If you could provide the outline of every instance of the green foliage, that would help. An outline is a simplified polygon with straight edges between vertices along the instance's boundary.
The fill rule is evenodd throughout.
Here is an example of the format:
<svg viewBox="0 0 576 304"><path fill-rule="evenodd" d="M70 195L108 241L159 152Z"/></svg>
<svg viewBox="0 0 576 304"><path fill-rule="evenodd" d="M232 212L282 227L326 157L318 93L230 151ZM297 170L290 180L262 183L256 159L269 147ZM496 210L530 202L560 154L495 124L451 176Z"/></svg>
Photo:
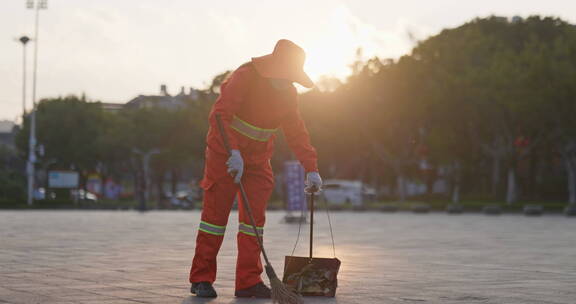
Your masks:
<svg viewBox="0 0 576 304"><path fill-rule="evenodd" d="M90 172L98 172L105 177L125 178L131 175L138 179L142 171L140 157L134 152L141 151L157 150L161 153L152 159L152 169L161 177L167 170L178 170L184 167L193 167L200 174L200 166L196 165L203 158L204 138L207 128L207 116L213 96L209 94L200 94L199 100L188 100L186 105L178 111L170 111L157 108L125 109L118 113L104 112L99 102L89 102L83 98L73 96L41 100L37 112L37 142L44 147L45 155L39 155L37 167L47 169L72 169L81 172L81 184ZM6 177L7 182L3 182L5 172L0 170L0 199L5 193L13 197L15 192L20 193L18 198L22 198L24 183L16 183L16 179ZM28 152L30 121L29 116L24 121L23 129L16 138L17 146L24 159Z"/></svg>
<svg viewBox="0 0 576 304"><path fill-rule="evenodd" d="M13 172L1 170L0 173L0 200L13 201L20 201L24 200L25 188L24 190L25 185L24 180L22 176Z"/></svg>
<svg viewBox="0 0 576 304"><path fill-rule="evenodd" d="M462 174L469 191L478 191L484 180L493 178L491 162L497 157L502 159L504 168L519 171L521 183L544 185L537 181L536 172L522 173L530 158L542 160L542 152L550 150L550 145L558 146L575 140L576 90L576 27L556 18L534 16L525 19L496 17L477 19L456 28L444 30L439 34L419 43L410 54L395 60L382 61L377 58L354 64L354 73L345 84L328 92L311 91L303 96L308 120L321 156L334 165L321 167L338 177L363 179L377 185L383 182L390 185L396 176L407 175L415 179L423 178L417 167L418 160L425 157L437 168L444 167L457 181ZM520 138L527 138L527 146L518 146L515 142ZM550 157L544 160L551 164L556 160ZM376 180L370 176L389 176ZM419 153L424 147L426 151L424 156Z"/></svg>
<svg viewBox="0 0 576 304"><path fill-rule="evenodd" d="M16 151L3 145L0 145L0 207L16 204L24 200L25 186L24 178L22 170L23 169L22 162L18 160Z"/></svg>
<svg viewBox="0 0 576 304"><path fill-rule="evenodd" d="M73 96L63 98L47 99L41 101L38 106L36 118L37 124L37 138L38 144L43 145L45 153L43 159L51 162L61 168L74 168L84 170L89 170L96 167L99 157L98 141L104 122L104 113L99 105ZM29 115L25 120L22 131L17 138L17 145L24 155L28 155L28 142L30 127Z"/></svg>

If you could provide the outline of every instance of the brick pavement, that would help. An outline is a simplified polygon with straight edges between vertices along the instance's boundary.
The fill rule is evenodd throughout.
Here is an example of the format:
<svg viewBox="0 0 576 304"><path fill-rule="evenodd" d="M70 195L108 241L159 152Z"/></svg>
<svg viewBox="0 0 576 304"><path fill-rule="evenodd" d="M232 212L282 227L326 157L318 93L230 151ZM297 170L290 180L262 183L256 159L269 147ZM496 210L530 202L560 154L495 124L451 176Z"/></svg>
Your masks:
<svg viewBox="0 0 576 304"><path fill-rule="evenodd" d="M494 217L479 215L452 216L441 214L417 215L405 213L392 214L339 212L333 214L337 245L337 255L342 261L340 284L336 299L307 298L305 303L464 303L517 304L576 303L576 219L557 216L534 218L512 215ZM271 303L266 300L242 300L233 298L233 284L235 257L236 214L232 214L226 238L220 255L218 280L215 285L220 296L213 300L202 300L189 295L187 278L199 216L198 212L157 211L145 213L125 211L0 211L0 303L131 303L180 304L203 303ZM298 226L281 224L282 212L269 212L266 230L266 246L277 272L281 272L283 256L290 253ZM318 214L317 255L332 256L325 216ZM297 254L305 255L307 248L305 233Z"/></svg>

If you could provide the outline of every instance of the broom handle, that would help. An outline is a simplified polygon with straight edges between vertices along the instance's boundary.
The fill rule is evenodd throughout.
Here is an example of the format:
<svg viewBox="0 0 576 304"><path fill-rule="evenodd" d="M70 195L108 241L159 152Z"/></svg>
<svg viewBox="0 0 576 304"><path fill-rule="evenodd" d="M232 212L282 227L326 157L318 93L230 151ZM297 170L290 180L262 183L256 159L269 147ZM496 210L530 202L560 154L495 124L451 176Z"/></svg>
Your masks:
<svg viewBox="0 0 576 304"><path fill-rule="evenodd" d="M255 235L264 258L267 266L271 267L271 266L264 248L262 239L257 229L255 222L249 202L247 196L246 192L241 181L240 180L239 186L242 198L242 206L248 215ZM222 138L225 148L230 156L231 154L231 150L228 139L227 135L223 127L221 119L219 114L215 114L218 130Z"/></svg>

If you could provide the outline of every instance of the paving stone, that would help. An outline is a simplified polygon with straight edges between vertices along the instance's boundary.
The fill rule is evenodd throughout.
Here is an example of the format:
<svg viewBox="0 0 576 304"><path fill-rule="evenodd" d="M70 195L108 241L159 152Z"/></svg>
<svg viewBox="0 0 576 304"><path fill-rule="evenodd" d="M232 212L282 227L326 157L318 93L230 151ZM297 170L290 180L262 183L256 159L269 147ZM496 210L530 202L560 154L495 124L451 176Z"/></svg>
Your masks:
<svg viewBox="0 0 576 304"><path fill-rule="evenodd" d="M339 212L332 214L336 244L336 255L342 261L337 298L306 298L306 303L341 304L367 303L408 304L412 303L465 304L576 304L576 219L549 215L537 218L509 215L497 217L469 214L456 217L443 214L416 215L407 213ZM0 303L55 303L120 304L149 303L161 304L226 303L272 303L268 300L234 299L234 277L236 258L236 213L231 214L230 223L218 261L219 272L215 285L219 294L218 299L200 299L190 295L187 277L194 249L196 232L200 216L200 212L154 212L140 213L128 211L1 211L0 216ZM299 226L282 223L283 212L268 212L265 245L278 274L282 273L284 255L290 255ZM332 257L332 245L325 215L319 212L316 221L315 256ZM294 255L306 256L308 252L307 226Z"/></svg>

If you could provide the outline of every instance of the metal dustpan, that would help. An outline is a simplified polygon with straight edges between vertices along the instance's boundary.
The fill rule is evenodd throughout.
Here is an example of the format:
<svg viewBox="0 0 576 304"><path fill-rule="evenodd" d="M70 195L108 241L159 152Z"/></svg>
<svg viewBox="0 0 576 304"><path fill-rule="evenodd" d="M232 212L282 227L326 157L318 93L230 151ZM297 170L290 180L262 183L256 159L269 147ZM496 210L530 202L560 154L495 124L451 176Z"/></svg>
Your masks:
<svg viewBox="0 0 576 304"><path fill-rule="evenodd" d="M313 235L314 213L314 193L310 193L310 240L309 257L285 256L285 263L283 281L286 287L299 294L305 296L317 296L334 297L336 292L337 284L337 276L341 263L339 259L335 258L321 258L313 257Z"/></svg>

